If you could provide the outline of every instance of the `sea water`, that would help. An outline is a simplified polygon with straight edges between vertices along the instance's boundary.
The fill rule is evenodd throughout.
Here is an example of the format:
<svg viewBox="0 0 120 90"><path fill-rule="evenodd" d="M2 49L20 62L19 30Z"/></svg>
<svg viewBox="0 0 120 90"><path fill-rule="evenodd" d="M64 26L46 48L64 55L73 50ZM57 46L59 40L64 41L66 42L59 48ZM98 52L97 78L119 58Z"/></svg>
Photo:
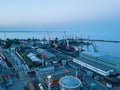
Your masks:
<svg viewBox="0 0 120 90"><path fill-rule="evenodd" d="M68 37L71 38L69 37L79 38L77 37L82 38L93 39L108 40L116 40L120 41L120 37L118 33L115 36L114 34L115 32L114 31L109 33L105 32L103 34L101 30L101 32L99 31L100 32L96 31L97 32L93 31L90 31L86 32L88 31L76 30L70 30L66 31L62 30L55 30L57 31L53 30L54 31L50 30L41 30L25 31L21 31L15 30L17 31L13 30L15 31L1 31L0 34L0 39L4 39L4 40L8 38L12 39L16 38L20 39L24 39L33 38L33 37L37 39L43 39L45 37L46 39L50 38L52 39L56 37L60 38L61 39L66 37L67 39ZM120 43L104 42L95 42L96 45L99 52L103 54L106 54L111 55L116 57L120 57ZM91 45L90 49L93 50Z"/></svg>

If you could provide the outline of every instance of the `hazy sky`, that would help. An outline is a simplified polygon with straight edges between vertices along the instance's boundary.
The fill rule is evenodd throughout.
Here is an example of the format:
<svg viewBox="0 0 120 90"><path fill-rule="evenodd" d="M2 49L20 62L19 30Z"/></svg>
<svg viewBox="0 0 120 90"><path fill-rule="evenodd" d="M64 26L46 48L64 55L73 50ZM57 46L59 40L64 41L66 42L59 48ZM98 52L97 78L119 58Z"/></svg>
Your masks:
<svg viewBox="0 0 120 90"><path fill-rule="evenodd" d="M120 19L120 0L0 0L0 25L4 26L5 25L34 25L32 24L39 25L51 25L60 24L73 23L91 21L96 21L108 19Z"/></svg>

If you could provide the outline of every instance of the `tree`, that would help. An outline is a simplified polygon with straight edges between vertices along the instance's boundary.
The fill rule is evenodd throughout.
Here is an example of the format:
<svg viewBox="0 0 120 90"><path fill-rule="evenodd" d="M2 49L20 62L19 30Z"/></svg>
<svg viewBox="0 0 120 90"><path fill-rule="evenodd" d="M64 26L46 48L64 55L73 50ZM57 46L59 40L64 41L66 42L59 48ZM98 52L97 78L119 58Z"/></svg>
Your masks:
<svg viewBox="0 0 120 90"><path fill-rule="evenodd" d="M4 47L8 48L12 46L11 45L13 44L13 41L8 38L6 40L6 46Z"/></svg>
<svg viewBox="0 0 120 90"><path fill-rule="evenodd" d="M18 39L15 38L13 41L14 44L20 44Z"/></svg>

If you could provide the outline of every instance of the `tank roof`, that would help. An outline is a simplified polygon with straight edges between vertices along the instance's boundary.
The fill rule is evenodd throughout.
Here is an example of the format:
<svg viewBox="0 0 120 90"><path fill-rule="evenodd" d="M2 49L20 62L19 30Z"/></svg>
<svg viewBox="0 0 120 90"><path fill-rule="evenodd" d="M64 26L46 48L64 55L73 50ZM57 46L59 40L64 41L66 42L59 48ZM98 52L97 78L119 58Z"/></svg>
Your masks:
<svg viewBox="0 0 120 90"><path fill-rule="evenodd" d="M80 86L81 83L79 79L75 77L71 76L66 76L60 79L60 83L63 87L74 88Z"/></svg>

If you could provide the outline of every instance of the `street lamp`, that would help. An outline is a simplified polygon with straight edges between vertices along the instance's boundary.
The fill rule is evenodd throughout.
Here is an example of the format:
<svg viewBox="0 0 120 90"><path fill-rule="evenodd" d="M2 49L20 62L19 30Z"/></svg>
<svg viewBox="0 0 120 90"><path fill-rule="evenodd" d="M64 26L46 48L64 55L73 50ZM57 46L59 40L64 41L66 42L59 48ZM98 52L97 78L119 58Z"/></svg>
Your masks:
<svg viewBox="0 0 120 90"><path fill-rule="evenodd" d="M51 90L51 86L52 82L51 79L51 75L49 75L47 76L48 82L48 90Z"/></svg>

